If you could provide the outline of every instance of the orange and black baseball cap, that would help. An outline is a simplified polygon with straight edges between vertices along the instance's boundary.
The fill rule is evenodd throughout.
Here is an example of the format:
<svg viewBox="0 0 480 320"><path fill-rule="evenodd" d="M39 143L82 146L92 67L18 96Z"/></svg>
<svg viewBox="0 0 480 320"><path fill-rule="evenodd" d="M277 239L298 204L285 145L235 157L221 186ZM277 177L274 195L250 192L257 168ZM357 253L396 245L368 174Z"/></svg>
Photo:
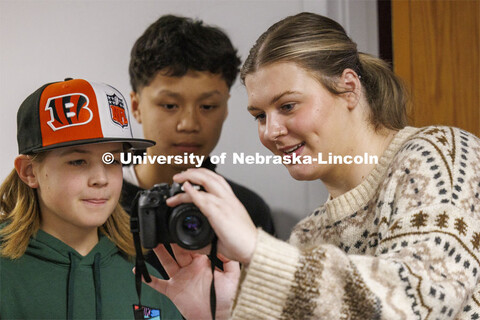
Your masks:
<svg viewBox="0 0 480 320"><path fill-rule="evenodd" d="M131 149L145 149L156 144L150 140L133 138L130 122L130 117L126 100L120 92L111 86L100 83L94 83L81 79L65 79L65 81L45 84L25 99L17 113L17 141L20 154L36 153L57 148L85 144L107 142L123 142L128 144Z"/></svg>

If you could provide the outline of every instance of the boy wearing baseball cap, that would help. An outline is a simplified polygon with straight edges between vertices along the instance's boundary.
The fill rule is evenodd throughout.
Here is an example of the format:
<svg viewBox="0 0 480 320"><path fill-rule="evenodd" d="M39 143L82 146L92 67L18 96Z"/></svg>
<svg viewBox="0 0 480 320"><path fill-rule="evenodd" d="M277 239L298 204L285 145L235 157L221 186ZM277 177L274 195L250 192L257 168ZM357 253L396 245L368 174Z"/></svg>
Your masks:
<svg viewBox="0 0 480 320"><path fill-rule="evenodd" d="M133 263L128 259L135 254L129 226L129 217L118 204L122 186L122 168L119 162L120 153L131 148L144 148L154 145L152 141L133 138L126 101L118 91L110 86L78 79L46 84L30 95L22 104L17 114L17 136L19 155L14 162L15 168L0 187L0 291L0 318L19 318L66 319L133 318L137 298L132 271ZM181 315L169 299L145 286L141 300L163 319L181 319ZM115 161L105 161L105 154L110 155Z"/></svg>

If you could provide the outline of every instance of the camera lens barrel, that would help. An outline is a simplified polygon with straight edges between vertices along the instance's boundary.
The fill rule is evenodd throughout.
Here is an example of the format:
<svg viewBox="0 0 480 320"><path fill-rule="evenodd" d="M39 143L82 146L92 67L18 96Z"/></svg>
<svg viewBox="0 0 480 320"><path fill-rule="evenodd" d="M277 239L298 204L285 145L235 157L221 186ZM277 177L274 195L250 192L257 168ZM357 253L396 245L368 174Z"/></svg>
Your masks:
<svg viewBox="0 0 480 320"><path fill-rule="evenodd" d="M169 229L173 240L180 246L186 249L193 250L200 249L210 244L214 237L214 232L207 219L194 204L189 203L185 203L173 208L169 218Z"/></svg>
<svg viewBox="0 0 480 320"><path fill-rule="evenodd" d="M214 232L206 218L194 204L190 203L184 203L172 208L166 205L166 199L177 194L182 192L181 185L174 183L171 187L165 183L155 185L152 189L139 192L138 209L138 216L140 240L144 248L149 249L154 248L160 243L165 244L172 243L176 243L183 248L191 250L198 250L210 244L214 238Z"/></svg>

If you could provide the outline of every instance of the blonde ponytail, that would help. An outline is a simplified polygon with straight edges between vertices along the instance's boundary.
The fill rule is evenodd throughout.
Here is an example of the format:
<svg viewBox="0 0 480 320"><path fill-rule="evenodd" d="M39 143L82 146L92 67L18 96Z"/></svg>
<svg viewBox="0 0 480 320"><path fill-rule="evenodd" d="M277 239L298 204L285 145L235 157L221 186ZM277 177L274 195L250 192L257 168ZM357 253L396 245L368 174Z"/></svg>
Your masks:
<svg viewBox="0 0 480 320"><path fill-rule="evenodd" d="M361 81L364 87L368 103L371 111L370 118L371 122L377 130L379 126L383 126L389 129L399 130L407 125L406 107L407 101L407 92L403 83L394 73L386 62L382 60L365 53L358 53L362 71L362 77Z"/></svg>

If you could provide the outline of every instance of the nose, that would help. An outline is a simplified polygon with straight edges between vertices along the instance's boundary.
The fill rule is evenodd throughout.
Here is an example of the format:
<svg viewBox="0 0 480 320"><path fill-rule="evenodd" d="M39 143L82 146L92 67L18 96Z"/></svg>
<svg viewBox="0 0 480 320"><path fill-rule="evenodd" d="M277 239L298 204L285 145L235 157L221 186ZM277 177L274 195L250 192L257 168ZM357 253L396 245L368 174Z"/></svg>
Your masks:
<svg viewBox="0 0 480 320"><path fill-rule="evenodd" d="M277 141L280 137L285 135L287 134L287 130L285 125L281 119L277 116L269 116L271 117L267 117L266 125L264 134L265 138L266 138L271 141Z"/></svg>
<svg viewBox="0 0 480 320"><path fill-rule="evenodd" d="M89 186L94 187L103 187L107 185L108 183L108 177L106 165L102 164L97 164L91 167L91 171L89 181Z"/></svg>
<svg viewBox="0 0 480 320"><path fill-rule="evenodd" d="M192 107L188 107L183 109L181 113L179 113L179 117L177 125L177 130L181 132L197 132L201 129L200 128L199 116L196 109Z"/></svg>

